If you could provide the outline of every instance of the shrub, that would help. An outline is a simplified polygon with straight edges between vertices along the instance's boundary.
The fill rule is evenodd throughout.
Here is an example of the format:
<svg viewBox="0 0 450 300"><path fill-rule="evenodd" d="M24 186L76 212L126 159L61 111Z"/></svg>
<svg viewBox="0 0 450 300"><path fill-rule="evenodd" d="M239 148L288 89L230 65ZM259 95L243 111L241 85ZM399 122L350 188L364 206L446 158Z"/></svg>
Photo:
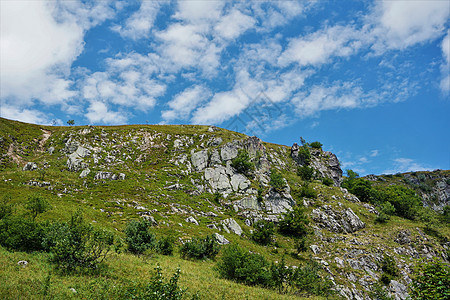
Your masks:
<svg viewBox="0 0 450 300"><path fill-rule="evenodd" d="M442 300L450 298L450 268L448 263L444 263L437 260L427 263L419 263L414 271L415 274L412 279L411 291L411 295L415 299L419 300L432 299L437 299Z"/></svg>
<svg viewBox="0 0 450 300"><path fill-rule="evenodd" d="M273 169L272 168L270 176L270 180L269 184L275 189L278 191L285 187L285 183L284 179L280 173L277 170Z"/></svg>
<svg viewBox="0 0 450 300"><path fill-rule="evenodd" d="M164 255L173 255L174 245L175 240L173 236L164 236L157 241L156 246L156 251L161 254Z"/></svg>
<svg viewBox="0 0 450 300"><path fill-rule="evenodd" d="M262 188L258 188L257 193L257 199L258 203L262 203L263 201L263 192Z"/></svg>
<svg viewBox="0 0 450 300"><path fill-rule="evenodd" d="M323 144L317 141L314 142L310 143L310 146L313 148L317 149L321 149L323 145L321 145Z"/></svg>
<svg viewBox="0 0 450 300"><path fill-rule="evenodd" d="M151 225L150 221L146 220L142 220L138 221L134 220L127 224L125 231L126 237L126 241L128 245L128 250L133 253L140 254L147 250L155 247L155 237L149 230Z"/></svg>
<svg viewBox="0 0 450 300"><path fill-rule="evenodd" d="M34 219L40 214L45 212L51 209L51 205L48 202L48 201L38 194L34 194L30 196L29 195L27 202L25 206L28 210L30 210L33 220Z"/></svg>
<svg viewBox="0 0 450 300"><path fill-rule="evenodd" d="M232 167L239 173L243 174L247 174L251 172L254 168L253 164L250 160L250 158L247 151L242 149L241 148L238 152L237 156L232 160Z"/></svg>
<svg viewBox="0 0 450 300"><path fill-rule="evenodd" d="M325 178L321 178L323 179L321 180L324 185L328 186L332 186L334 183L333 179L332 179L328 177L323 177Z"/></svg>
<svg viewBox="0 0 450 300"><path fill-rule="evenodd" d="M317 197L317 192L307 183L308 184L304 184L300 189L300 196L303 197L314 199Z"/></svg>
<svg viewBox="0 0 450 300"><path fill-rule="evenodd" d="M402 186L393 185L383 189L382 192L384 201L388 201L395 207L396 215L409 219L415 219L418 213L422 206L422 202L420 197L416 195L414 191Z"/></svg>
<svg viewBox="0 0 450 300"><path fill-rule="evenodd" d="M311 160L311 156L310 151L307 146L301 146L303 147L299 147L298 156L298 157L300 161L303 165L309 165Z"/></svg>
<svg viewBox="0 0 450 300"><path fill-rule="evenodd" d="M85 222L80 211L71 216L70 223L61 222L56 222L51 225L47 231L42 243L44 248L52 253L52 260L63 272L82 271L87 271L96 269L101 262L107 257L113 243L114 239L112 234L103 230L97 230L90 224Z"/></svg>
<svg viewBox="0 0 450 300"><path fill-rule="evenodd" d="M185 294L186 290L178 286L178 282L181 272L178 268L169 281L165 282L161 267L158 265L155 269L155 274L147 285L140 285L129 287L125 297L125 299L137 299L172 300L181 300Z"/></svg>
<svg viewBox="0 0 450 300"><path fill-rule="evenodd" d="M298 238L295 239L295 248L297 252L296 254L297 256L300 255L301 252L306 252L308 249L308 244L305 236Z"/></svg>
<svg viewBox="0 0 450 300"><path fill-rule="evenodd" d="M385 255L381 263L381 268L383 272L382 276L380 277L380 281L385 284L389 284L392 279L399 276L399 270L395 261L392 257Z"/></svg>
<svg viewBox="0 0 450 300"><path fill-rule="evenodd" d="M279 293L282 293L287 290L287 289L292 282L294 271L294 269L285 265L285 257L283 256L281 261L280 263L276 263L272 262L270 269L270 283L273 288L277 289Z"/></svg>
<svg viewBox="0 0 450 300"><path fill-rule="evenodd" d="M11 202L11 197L9 194L5 194L0 201L0 220L4 218L5 217L12 215L13 210L13 206Z"/></svg>
<svg viewBox="0 0 450 300"><path fill-rule="evenodd" d="M209 235L204 238L193 238L182 245L180 249L181 256L184 258L201 259L208 258L212 259L219 253L220 247L213 235Z"/></svg>
<svg viewBox="0 0 450 300"><path fill-rule="evenodd" d="M221 276L225 278L249 285L255 285L268 286L270 282L269 264L264 257L258 254L252 253L236 245L229 245L223 249L223 254L221 259L218 263L216 268Z"/></svg>
<svg viewBox="0 0 450 300"><path fill-rule="evenodd" d="M450 222L450 206L448 205L446 205L443 210L442 213L441 218L445 223L449 224Z"/></svg>
<svg viewBox="0 0 450 300"><path fill-rule="evenodd" d="M301 177L301 179L305 181L309 181L313 178L314 174L314 169L305 165L304 166L298 167L297 171L297 175Z"/></svg>
<svg viewBox="0 0 450 300"><path fill-rule="evenodd" d="M256 242L263 245L266 245L271 243L274 232L274 226L272 222L269 222L264 220L260 220L253 224L254 229L251 238Z"/></svg>
<svg viewBox="0 0 450 300"><path fill-rule="evenodd" d="M293 288L297 289L297 293L302 292L315 295L324 296L332 295L334 293L332 289L333 283L331 280L322 278L318 273L321 267L317 262L308 260L304 266L295 269L292 275L290 280L290 284Z"/></svg>
<svg viewBox="0 0 450 300"><path fill-rule="evenodd" d="M296 237L303 237L307 235L309 231L308 227L309 221L307 217L304 212L304 207L298 206L294 206L292 210L287 212L283 214L284 218L279 222L278 227L279 231L283 234L290 235Z"/></svg>
<svg viewBox="0 0 450 300"><path fill-rule="evenodd" d="M42 250L42 242L45 232L45 225L37 223L33 220L14 215L10 215L0 220L0 244L9 250L24 251L33 251Z"/></svg>

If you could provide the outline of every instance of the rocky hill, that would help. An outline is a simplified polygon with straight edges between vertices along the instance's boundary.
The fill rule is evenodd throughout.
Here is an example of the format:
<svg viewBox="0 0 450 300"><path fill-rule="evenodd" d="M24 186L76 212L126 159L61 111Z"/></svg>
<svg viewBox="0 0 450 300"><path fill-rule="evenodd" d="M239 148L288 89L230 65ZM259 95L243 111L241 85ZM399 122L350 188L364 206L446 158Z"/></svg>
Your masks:
<svg viewBox="0 0 450 300"><path fill-rule="evenodd" d="M145 219L150 221L157 235L171 235L176 237L179 245L190 238L213 234L220 244L236 244L261 255L271 262L285 260L288 266L300 267L306 259L319 263L321 277L331 280L335 296L350 299L382 299L380 295L390 296L394 299L408 299L414 266L422 259L448 262L450 229L447 222L437 230L431 222L440 219L449 203L450 187L450 171L439 171L365 177L376 186L402 185L413 189L426 205L437 212L429 218L406 219L393 214L385 223L379 222L380 208L376 203L365 203L340 185L344 180L337 156L311 144L287 146L266 143L257 138L211 126L160 125L103 127L99 126L58 127L40 126L0 119L0 194L9 195L19 211L24 211L24 202L30 194L39 193L48 199L53 208L39 216L43 220L67 219L77 208L83 207L86 217L97 226L114 230L123 244L126 224L131 220ZM305 251L297 251L296 239L277 231L268 245L262 246L251 240L257 221L264 220L277 224L296 206L303 207L309 221ZM251 298L280 298L281 294L263 291L259 294L248 291L256 288L237 284L219 295L214 293L216 272L211 271L211 261L199 263L205 278L194 286L189 283L190 274L184 274L187 278L186 286L191 290L198 290L201 298L238 298L244 296ZM382 282L386 257L393 258L399 274ZM22 270L12 268L0 272L0 279L24 276ZM12 260L20 256L13 252L1 251L1 261L16 264ZM92 291L82 286L71 297L92 297ZM26 288L13 279L8 286L23 293ZM26 278L37 281L43 275L34 269ZM73 282L57 277L58 284L69 289ZM307 178L299 172L300 168L313 170L312 178ZM178 259L181 269L191 268L190 262ZM128 253L117 253L122 260L131 260ZM170 267L170 259L154 258ZM119 268L113 257L108 263L114 268ZM283 296L301 297L298 292ZM223 279L220 283L222 289L225 284Z"/></svg>

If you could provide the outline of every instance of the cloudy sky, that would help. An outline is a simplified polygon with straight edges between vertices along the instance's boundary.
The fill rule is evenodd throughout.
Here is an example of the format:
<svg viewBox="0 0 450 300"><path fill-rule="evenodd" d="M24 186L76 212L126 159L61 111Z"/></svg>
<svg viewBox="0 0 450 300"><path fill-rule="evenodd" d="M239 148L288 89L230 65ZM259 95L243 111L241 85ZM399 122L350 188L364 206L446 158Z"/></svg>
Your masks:
<svg viewBox="0 0 450 300"><path fill-rule="evenodd" d="M344 169L350 168L362 174L392 173L416 170L450 169L450 58L449 1L274 1L236 2L214 1L145 1L141 2L115 1L84 2L80 1L7 1L1 1L1 100L0 115L6 118L41 124L65 125L67 120L74 119L77 125L150 124L210 124L258 136L266 141L289 145L303 137L308 141L321 141L326 149L337 154Z"/></svg>

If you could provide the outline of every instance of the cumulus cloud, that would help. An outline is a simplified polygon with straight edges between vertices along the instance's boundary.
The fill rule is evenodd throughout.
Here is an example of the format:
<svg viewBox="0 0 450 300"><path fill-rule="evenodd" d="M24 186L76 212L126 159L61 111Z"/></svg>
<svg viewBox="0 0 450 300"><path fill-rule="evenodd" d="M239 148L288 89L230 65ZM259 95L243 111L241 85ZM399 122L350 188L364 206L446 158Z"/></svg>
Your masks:
<svg viewBox="0 0 450 300"><path fill-rule="evenodd" d="M136 40L142 38L148 37L151 29L155 21L160 8L160 3L156 1L142 1L139 9L135 12L126 20L124 25L116 25L112 27L112 30L117 32L123 37L130 38Z"/></svg>
<svg viewBox="0 0 450 300"><path fill-rule="evenodd" d="M450 92L450 30L448 30L446 36L443 40L441 46L444 62L441 67L442 79L440 83L440 87L442 91L447 93Z"/></svg>
<svg viewBox="0 0 450 300"><path fill-rule="evenodd" d="M230 13L226 15L221 18L219 23L215 26L215 30L219 36L228 39L234 39L238 37L247 30L255 25L255 20L251 17L242 13L238 9L233 9Z"/></svg>
<svg viewBox="0 0 450 300"><path fill-rule="evenodd" d="M0 110L0 115L5 118L13 120L18 120L24 122L36 124L49 125L51 123L47 115L42 112L38 110L33 109L19 108L14 106L8 105L1 105Z"/></svg>
<svg viewBox="0 0 450 300"><path fill-rule="evenodd" d="M92 123L116 124L125 124L127 121L127 117L124 113L115 111L111 111L106 104L100 101L91 101L89 106L88 111L85 116Z"/></svg>
<svg viewBox="0 0 450 300"><path fill-rule="evenodd" d="M398 158L393 160L394 168L390 169L384 171L383 174L390 174L401 173L417 171L425 171L433 169L429 167L427 167L419 163L412 159L408 158Z"/></svg>
<svg viewBox="0 0 450 300"><path fill-rule="evenodd" d="M170 101L167 103L171 110L162 111L162 118L166 121L170 121L178 119L181 120L186 120L190 118L191 113L199 104L203 102L211 96L210 90L202 86L193 86L195 87L188 88L178 94Z"/></svg>

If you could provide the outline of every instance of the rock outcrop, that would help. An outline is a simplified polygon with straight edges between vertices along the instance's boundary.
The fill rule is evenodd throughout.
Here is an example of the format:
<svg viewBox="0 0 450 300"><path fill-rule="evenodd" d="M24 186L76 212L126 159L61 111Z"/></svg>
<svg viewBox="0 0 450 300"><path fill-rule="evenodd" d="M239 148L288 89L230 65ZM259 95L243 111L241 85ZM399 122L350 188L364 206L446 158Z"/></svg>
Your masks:
<svg viewBox="0 0 450 300"><path fill-rule="evenodd" d="M323 205L322 209L318 208L313 210L311 214L312 219L320 226L332 232L339 233L352 233L359 230L364 228L366 226L354 212L353 212L351 208L347 208L342 210L337 210L328 205Z"/></svg>

